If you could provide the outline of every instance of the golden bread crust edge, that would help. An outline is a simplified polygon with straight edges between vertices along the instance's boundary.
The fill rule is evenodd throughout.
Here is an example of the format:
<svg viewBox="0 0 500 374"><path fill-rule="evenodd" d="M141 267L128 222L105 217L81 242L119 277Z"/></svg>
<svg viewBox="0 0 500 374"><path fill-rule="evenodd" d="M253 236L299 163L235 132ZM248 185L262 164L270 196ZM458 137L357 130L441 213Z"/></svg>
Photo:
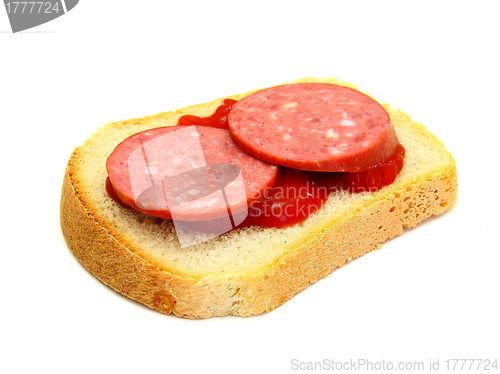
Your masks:
<svg viewBox="0 0 500 374"><path fill-rule="evenodd" d="M93 216L91 209L82 205L71 182L71 166L69 165L64 178L61 203L61 224L67 243L80 262L99 279L117 291L156 310L167 314L172 312L181 317L202 318L232 314L243 316L262 313L276 308L311 283L315 282L352 259L359 257L375 249L384 241L402 233L404 227L412 227L429 216L442 213L452 205L456 198L457 180L456 169L452 166L431 178L404 186L391 193L394 198L387 197L376 202L338 224L327 228L308 243L303 243L302 250L291 254L259 273L237 277L216 277L212 279L185 279L161 269L139 257L130 249L124 246L110 234L109 230Z"/></svg>
<svg viewBox="0 0 500 374"><path fill-rule="evenodd" d="M287 300L310 284L315 282L350 261L380 247L381 243L402 233L404 228L410 228L432 215L437 215L442 213L450 207L456 201L457 183L456 169L452 167L436 176L435 180L424 180L406 185L391 193L395 197L381 199L353 215L319 233L314 241L304 244L302 250L280 260L276 265L261 276L262 281L256 281L256 291L252 296L254 303L252 313L259 313L271 310L282 304Z"/></svg>
<svg viewBox="0 0 500 374"><path fill-rule="evenodd" d="M426 176L388 190L377 199L370 200L367 205L350 215L344 216L340 222L308 235L298 251L293 251L257 273L188 279L161 268L158 264L140 257L134 249L123 245L113 231L92 207L84 203L85 199L79 198L77 167L79 147L73 153L67 166L62 187L60 216L62 231L70 248L81 263L100 280L119 292L165 314L173 313L185 318L206 318L230 314L244 316L261 313L275 309L310 284L329 274L338 267L379 247L381 243L401 233L404 227L412 227L431 215L441 214L456 202L458 188L455 162L449 153L449 162L443 167ZM422 126L418 130L425 133L432 141L441 143ZM392 111L398 115L407 116L400 111Z"/></svg>

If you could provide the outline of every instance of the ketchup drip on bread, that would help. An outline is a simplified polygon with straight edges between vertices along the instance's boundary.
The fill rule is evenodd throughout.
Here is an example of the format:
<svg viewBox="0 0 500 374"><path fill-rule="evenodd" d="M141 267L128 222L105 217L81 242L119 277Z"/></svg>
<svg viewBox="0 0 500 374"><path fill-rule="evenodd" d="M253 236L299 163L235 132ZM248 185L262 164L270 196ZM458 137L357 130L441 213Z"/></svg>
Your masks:
<svg viewBox="0 0 500 374"><path fill-rule="evenodd" d="M284 166L279 166L278 180L274 187L269 188L260 200L255 200L250 203L247 217L238 227L255 225L280 228L302 222L310 215L322 207L331 192L341 190L345 190L352 193L358 193L366 191L372 192L392 183L403 167L405 150L403 146L398 143L391 156L378 163L364 167L354 172L328 172L300 170ZM185 115L179 118L178 125L185 126L197 125L225 129L230 129L228 118L237 100L225 99L212 115L207 117L201 117L190 115ZM202 232L208 232L219 225L218 219L202 222L183 222L188 226ZM121 205L127 205L117 196L108 178L106 186L109 196ZM327 134L332 135L333 131Z"/></svg>
<svg viewBox="0 0 500 374"><path fill-rule="evenodd" d="M357 193L367 191L375 191L384 186L392 183L402 168L403 164L404 150L403 146L399 145L395 154L389 159L371 167L367 170L353 173L345 172L322 172L304 171L280 166L278 182L269 196L260 201L256 201L250 206L248 216L242 225L258 225L266 227L283 227L304 221L310 215L322 207L331 192L342 190Z"/></svg>
<svg viewBox="0 0 500 374"><path fill-rule="evenodd" d="M202 117L191 115L185 115L179 118L177 125L179 126L186 125L188 126L193 125L207 126L229 130L228 117L233 105L237 102L237 100L229 99L224 99L222 103L211 116L206 117Z"/></svg>

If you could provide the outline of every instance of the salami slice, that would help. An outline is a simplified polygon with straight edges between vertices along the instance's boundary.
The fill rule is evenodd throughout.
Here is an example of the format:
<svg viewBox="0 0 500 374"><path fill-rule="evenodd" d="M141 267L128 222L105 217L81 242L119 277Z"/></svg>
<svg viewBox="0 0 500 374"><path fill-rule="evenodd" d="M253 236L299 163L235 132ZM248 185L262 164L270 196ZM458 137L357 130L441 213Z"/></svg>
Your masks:
<svg viewBox="0 0 500 374"><path fill-rule="evenodd" d="M387 111L374 100L359 91L338 85L323 83L298 83L268 88L252 94L235 103L228 117L230 131L235 142L246 152L268 162L301 170L339 172L355 172L388 159L395 151L398 144L398 140Z"/></svg>
<svg viewBox="0 0 500 374"><path fill-rule="evenodd" d="M108 158L106 165L110 181L116 193L123 202L139 211L154 216L182 221L200 221L234 216L243 219L247 216L241 214L252 201L264 198L264 192L276 183L278 167L249 155L241 150L232 140L228 130L201 126L176 126L150 129L131 136L119 144Z"/></svg>

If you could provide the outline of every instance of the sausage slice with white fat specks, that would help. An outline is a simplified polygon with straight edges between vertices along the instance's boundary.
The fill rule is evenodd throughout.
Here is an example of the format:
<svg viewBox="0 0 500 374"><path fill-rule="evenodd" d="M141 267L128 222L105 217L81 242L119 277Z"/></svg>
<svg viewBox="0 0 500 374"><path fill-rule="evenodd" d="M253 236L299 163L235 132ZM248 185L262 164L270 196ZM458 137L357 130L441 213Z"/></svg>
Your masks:
<svg viewBox="0 0 500 374"><path fill-rule="evenodd" d="M297 83L287 85L277 86L258 91L242 99L234 105L228 119L232 138L244 150L254 156L271 163L302 170L337 172L355 172L379 163L387 159L395 152L398 140L387 111L377 102L359 91L339 85L323 83Z"/></svg>
<svg viewBox="0 0 500 374"><path fill-rule="evenodd" d="M249 155L241 150L233 141L228 130L202 126L175 126L150 129L133 135L126 139L117 146L107 160L106 166L110 181L118 197L126 204L144 213L154 216L182 221L200 221L240 215L246 216L247 206L253 201L263 199L266 191L276 184L278 167Z"/></svg>

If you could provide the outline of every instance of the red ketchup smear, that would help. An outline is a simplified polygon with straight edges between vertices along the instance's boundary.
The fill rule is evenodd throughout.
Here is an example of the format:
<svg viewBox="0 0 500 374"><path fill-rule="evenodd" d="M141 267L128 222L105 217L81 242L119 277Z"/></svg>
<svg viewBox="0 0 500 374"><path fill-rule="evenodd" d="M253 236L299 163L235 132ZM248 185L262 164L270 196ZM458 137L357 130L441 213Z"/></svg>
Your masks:
<svg viewBox="0 0 500 374"><path fill-rule="evenodd" d="M310 214L319 210L327 199L330 192L342 189L343 181L343 173L325 173L309 171L303 171L280 166L278 180L277 184L268 196L261 201L257 201L250 205L248 211L248 215L242 225L247 226L254 225L258 225L266 227L283 227L304 221Z"/></svg>
<svg viewBox="0 0 500 374"><path fill-rule="evenodd" d="M392 183L403 166L404 146L398 145L396 151L390 159L359 172L351 173L346 172L342 173L303 171L280 166L278 182L269 196L260 201L252 203L249 208L247 217L241 225L258 225L266 227L282 227L295 224L303 221L312 213L316 212L326 201L331 192L343 190L353 192L376 191L382 187Z"/></svg>
<svg viewBox="0 0 500 374"><path fill-rule="evenodd" d="M388 160L354 173L346 172L342 173L303 171L280 166L278 181L276 185L263 200L254 202L249 206L247 218L238 227L254 225L279 228L295 224L303 221L310 215L322 207L331 192L342 190L354 193L358 193L367 191L374 192L387 185L393 183L397 175L403 168L405 151L404 147L399 144L395 152ZM185 115L179 118L178 125L193 125L208 126L225 129L229 129L228 120L228 114L237 100L225 99L212 115L208 117L201 117L190 115ZM217 227L220 223L217 219L210 222L190 222L190 226L194 226L201 231L210 231L211 226ZM108 178L106 182L106 189L110 197L122 206L130 208L118 198Z"/></svg>
<svg viewBox="0 0 500 374"><path fill-rule="evenodd" d="M237 101L232 99L224 99L222 103L211 116L207 117L201 117L190 115L185 115L179 118L177 125L195 125L206 126L229 130L228 119L229 112L231 111L232 107Z"/></svg>

